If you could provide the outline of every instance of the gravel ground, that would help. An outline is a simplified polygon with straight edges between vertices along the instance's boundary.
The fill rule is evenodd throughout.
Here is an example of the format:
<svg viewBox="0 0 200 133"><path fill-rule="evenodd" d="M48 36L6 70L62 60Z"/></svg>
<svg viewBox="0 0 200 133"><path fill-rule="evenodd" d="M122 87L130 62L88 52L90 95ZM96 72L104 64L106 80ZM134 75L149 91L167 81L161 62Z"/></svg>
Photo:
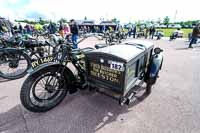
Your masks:
<svg viewBox="0 0 200 133"><path fill-rule="evenodd" d="M133 103L129 106L119 106L117 102L111 98L94 92L82 91L72 95L68 95L60 105L48 112L44 113L32 113L28 111L21 105L19 97L20 88L25 78L17 80L9 81L0 78L0 133L95 133L109 133L113 132L118 133L199 133L200 131L200 60L200 46L196 46L192 49L187 49L188 42L183 39L177 40L170 42L165 39L157 41L153 40L154 43L164 49L164 62L163 67L156 85L153 87L152 94L145 98L142 91L135 103ZM81 47L92 46L99 41L95 38L89 38L80 44Z"/></svg>

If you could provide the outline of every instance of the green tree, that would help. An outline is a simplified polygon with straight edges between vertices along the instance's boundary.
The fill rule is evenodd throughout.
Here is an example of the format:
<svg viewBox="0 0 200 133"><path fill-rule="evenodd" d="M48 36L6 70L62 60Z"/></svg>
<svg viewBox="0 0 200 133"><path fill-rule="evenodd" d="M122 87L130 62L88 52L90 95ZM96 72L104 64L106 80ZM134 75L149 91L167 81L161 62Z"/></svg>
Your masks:
<svg viewBox="0 0 200 133"><path fill-rule="evenodd" d="M118 20L115 18L114 18L110 20L112 21L112 22L116 24L117 24Z"/></svg>
<svg viewBox="0 0 200 133"><path fill-rule="evenodd" d="M39 17L39 22L42 22L43 21L41 17Z"/></svg>
<svg viewBox="0 0 200 133"><path fill-rule="evenodd" d="M163 21L163 25L164 24L168 26L170 22L170 18L167 16L166 16Z"/></svg>
<svg viewBox="0 0 200 133"><path fill-rule="evenodd" d="M156 22L159 24L161 24L161 18L158 18Z"/></svg>
<svg viewBox="0 0 200 133"><path fill-rule="evenodd" d="M141 26L141 20L138 20L136 23L138 27Z"/></svg>
<svg viewBox="0 0 200 133"><path fill-rule="evenodd" d="M40 16L39 19L39 24L43 25L47 22L44 20L43 20Z"/></svg>
<svg viewBox="0 0 200 133"><path fill-rule="evenodd" d="M87 17L85 15L84 20L87 20Z"/></svg>
<svg viewBox="0 0 200 133"><path fill-rule="evenodd" d="M67 19L63 18L59 19L61 20L58 20L59 24L61 21L63 23L67 23Z"/></svg>

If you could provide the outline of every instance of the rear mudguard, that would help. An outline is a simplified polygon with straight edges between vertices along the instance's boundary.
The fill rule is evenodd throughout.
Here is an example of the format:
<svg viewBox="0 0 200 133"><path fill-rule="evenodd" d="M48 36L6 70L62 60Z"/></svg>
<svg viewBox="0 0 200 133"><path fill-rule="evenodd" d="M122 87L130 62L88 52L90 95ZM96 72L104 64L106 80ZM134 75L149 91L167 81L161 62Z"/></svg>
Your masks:
<svg viewBox="0 0 200 133"><path fill-rule="evenodd" d="M156 78L158 73L159 73L160 68L161 70L163 60L163 56L160 52L160 54L157 54L153 55L151 64L150 65L150 69L149 78Z"/></svg>
<svg viewBox="0 0 200 133"><path fill-rule="evenodd" d="M70 89L74 88L75 87L71 87L73 86L76 80L76 79L72 71L67 67L58 63L53 62L51 63L46 63L41 65L35 69L30 68L28 71L29 75L30 74L29 76L36 74L34 73L39 73L40 71L50 67L56 68L55 69L60 67L64 68L64 74L65 80L66 78L68 82L69 81L68 83L71 88Z"/></svg>

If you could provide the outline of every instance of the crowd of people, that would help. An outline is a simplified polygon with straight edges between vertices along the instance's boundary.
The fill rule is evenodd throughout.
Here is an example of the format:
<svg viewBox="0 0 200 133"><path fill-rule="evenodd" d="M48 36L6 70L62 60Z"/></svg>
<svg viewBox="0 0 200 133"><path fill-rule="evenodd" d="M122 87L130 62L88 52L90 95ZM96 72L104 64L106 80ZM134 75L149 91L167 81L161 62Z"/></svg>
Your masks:
<svg viewBox="0 0 200 133"><path fill-rule="evenodd" d="M149 26L141 27L143 26L139 27L138 27L134 25L135 26L128 27L128 33L129 37L133 36L133 38L136 38L141 36L145 37L146 40L148 38L153 39L156 32L156 30L155 26L153 26L147 27Z"/></svg>
<svg viewBox="0 0 200 133"><path fill-rule="evenodd" d="M109 26L109 27L104 25L100 27L96 26L82 26L78 25L74 19L72 19L69 24L61 22L58 24L51 22L48 24L42 25L38 23L38 24L33 25L27 24L23 27L21 23L14 25L8 21L3 20L5 21L0 20L0 35L6 35L11 36L17 34L27 34L33 36L40 33L45 32L51 34L59 33L60 34L62 38L67 38L71 37L72 43L73 41L73 46L74 48L78 48L77 40L78 40L79 31L84 34L93 32L92 33L111 32L119 31L122 32L127 33L129 37L133 36L133 38L143 37L146 39L151 38L149 39L154 39L155 34L159 40L161 36L161 35L158 31L155 26L142 26L138 27L135 25L125 27L121 25L116 25L116 27ZM192 45L195 44L200 36L200 23L198 23L194 28L190 38L189 48L192 48ZM177 28L177 32L173 32L171 36L170 35L170 39L177 38L177 33L181 30Z"/></svg>
<svg viewBox="0 0 200 133"><path fill-rule="evenodd" d="M75 21L75 20L72 19L70 22L70 24L61 22L60 22L58 26L56 23L51 22L47 25L42 25L38 23L38 24L33 25L27 24L24 26L20 23L14 25L10 23L8 24L4 22L0 23L0 35L5 36L9 36L9 37L13 36L17 34L22 34L20 35L27 34L33 36L38 34L45 33L53 34L58 33L60 34L62 38L66 38L70 36L73 44L74 49L75 48L79 47L77 45L78 33L79 31L78 26Z"/></svg>

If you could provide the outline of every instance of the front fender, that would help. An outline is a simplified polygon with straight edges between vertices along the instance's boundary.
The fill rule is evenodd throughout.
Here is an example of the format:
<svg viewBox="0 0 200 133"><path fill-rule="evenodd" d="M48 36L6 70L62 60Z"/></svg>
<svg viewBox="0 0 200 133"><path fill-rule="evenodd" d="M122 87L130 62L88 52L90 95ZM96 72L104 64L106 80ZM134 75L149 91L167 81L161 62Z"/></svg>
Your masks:
<svg viewBox="0 0 200 133"><path fill-rule="evenodd" d="M163 55L161 54L155 54L157 55L153 55L152 60L152 62L150 66L150 78L155 78L157 75L162 66L163 59Z"/></svg>
<svg viewBox="0 0 200 133"><path fill-rule="evenodd" d="M50 63L46 63L42 64L39 66L33 69L32 66L27 72L30 74L32 74L37 72L44 68L56 65L59 65L59 63L51 62Z"/></svg>
<svg viewBox="0 0 200 133"><path fill-rule="evenodd" d="M50 62L52 63L47 63L43 64L36 68L35 69L31 68L28 70L28 72L31 76L32 75L41 71L42 70L47 68L48 67L52 67L56 69L56 68L60 67L64 68L64 75L67 79L68 77L70 81L72 84L74 80L75 82L75 77L73 73L69 68L65 66L55 62Z"/></svg>

